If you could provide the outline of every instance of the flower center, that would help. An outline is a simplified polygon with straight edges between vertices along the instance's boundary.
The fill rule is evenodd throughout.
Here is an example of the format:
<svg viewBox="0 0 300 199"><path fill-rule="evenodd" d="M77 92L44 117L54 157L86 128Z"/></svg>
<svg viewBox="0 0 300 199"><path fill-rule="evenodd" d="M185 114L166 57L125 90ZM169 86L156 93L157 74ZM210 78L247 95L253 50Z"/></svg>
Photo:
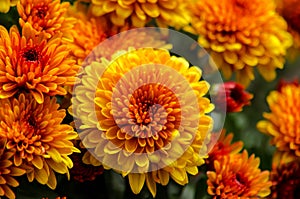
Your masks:
<svg viewBox="0 0 300 199"><path fill-rule="evenodd" d="M236 88L233 88L230 93L230 97L233 99L235 100L233 101L239 102L243 102L242 92L241 94L240 89Z"/></svg>
<svg viewBox="0 0 300 199"><path fill-rule="evenodd" d="M36 9L36 16L37 16L41 19L42 19L47 15L48 7L49 6L43 5L39 6L37 6Z"/></svg>
<svg viewBox="0 0 300 199"><path fill-rule="evenodd" d="M180 114L172 114L172 110L176 108L180 110L180 106L177 98L173 92L165 86L158 84L147 84L140 87L134 91L129 101L129 105L128 124L131 127L129 132L127 127L126 132L136 137L149 138L147 137L157 136L158 132L168 129L167 125L168 126L173 128L169 130L175 129L179 126L180 120ZM170 114L167 113L169 107Z"/></svg>
<svg viewBox="0 0 300 199"><path fill-rule="evenodd" d="M235 174L234 174L228 179L228 183L227 184L231 186L232 190L236 190L236 192L238 195L244 193L247 187L246 186L247 182L246 181L241 174L237 173Z"/></svg>
<svg viewBox="0 0 300 199"><path fill-rule="evenodd" d="M27 61L31 62L35 62L39 61L40 57L40 53L36 47L33 47L25 49L23 53L22 52L22 57Z"/></svg>

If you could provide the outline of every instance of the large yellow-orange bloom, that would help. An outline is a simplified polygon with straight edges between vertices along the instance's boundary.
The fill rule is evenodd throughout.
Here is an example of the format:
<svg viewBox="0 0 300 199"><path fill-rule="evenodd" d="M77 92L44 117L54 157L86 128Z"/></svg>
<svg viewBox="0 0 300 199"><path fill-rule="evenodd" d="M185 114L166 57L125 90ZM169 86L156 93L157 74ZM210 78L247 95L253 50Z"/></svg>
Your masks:
<svg viewBox="0 0 300 199"><path fill-rule="evenodd" d="M99 165L99 159L106 169L114 169L128 177L131 188L134 193L139 193L145 183L152 194L156 195L156 183L167 185L171 178L180 185L188 184L188 174L194 175L198 173L198 166L204 163L205 154L201 153L201 150L206 150L205 141L212 127L212 118L206 114L211 111L213 107L209 100L204 96L208 91L209 85L204 80L200 82L201 72L197 67L189 67L189 63L185 59L171 56L167 50L148 48L143 48L136 50L131 50L117 57L111 62L106 61L94 62L85 68L85 73L82 77L82 84L75 88L73 102L73 115L80 120L80 136L83 144L93 155L88 154L84 156L84 162Z"/></svg>
<svg viewBox="0 0 300 199"><path fill-rule="evenodd" d="M24 89L32 94L38 103L43 103L44 99L44 95L48 95L52 96L57 95L65 95L66 91L63 87L67 85L73 85L78 68L74 60L71 59L69 55L69 49L67 45L62 44L61 38L61 34L57 34L49 40L46 40L43 34L38 34L28 22L22 27L22 34L21 36L16 26L11 27L9 32L2 26L0 26L0 99L8 98L20 91Z"/></svg>
<svg viewBox="0 0 300 199"><path fill-rule="evenodd" d="M259 168L260 160L253 155L249 157L247 152L245 149L241 154L237 154L229 155L225 156L214 161L214 170L207 172L208 178L207 182L208 186L208 193L213 196L214 199L239 199L262 198L268 196L270 193L270 187L272 184L269 180L269 171L261 171Z"/></svg>
<svg viewBox="0 0 300 199"><path fill-rule="evenodd" d="M275 6L273 1L265 0L256 0L252 1L244 0L224 0L221 2L218 0L198 0L196 4L191 4L190 8L193 14L191 23L195 33L199 35L198 43L208 50L213 60L221 70L226 78L230 78L234 73L238 82L247 86L254 78L254 69L257 68L261 75L268 81L273 80L276 76L276 69L282 69L284 66L286 51L292 44L292 37L287 31L287 25L283 18L275 12Z"/></svg>
<svg viewBox="0 0 300 199"><path fill-rule="evenodd" d="M26 22L31 24L34 29L45 34L48 39L55 35L62 33L64 38L68 41L72 41L73 39L72 34L71 36L70 31L77 19L70 17L66 17L66 13L69 6L69 2L65 2L61 3L60 0L21 0L17 5L18 12L20 16L19 22L22 28L26 23Z"/></svg>
<svg viewBox="0 0 300 199"><path fill-rule="evenodd" d="M6 150L5 146L7 142L7 139L0 137L0 197L4 196L10 199L14 199L15 198L15 194L14 193L10 188L11 187L16 187L19 185L18 181L13 177L15 176L20 176L26 173L25 169L19 168L13 165L11 158L13 157L14 153L10 151Z"/></svg>
<svg viewBox="0 0 300 199"><path fill-rule="evenodd" d="M180 28L185 26L189 24L190 18L189 11L186 6L188 2L181 0L157 0L151 1L129 0L121 0L117 1L113 0L91 0L90 11L95 16L107 16L114 25L119 26L123 26L129 23L132 27L144 27L151 19L155 19L158 25L164 27L171 26L176 28Z"/></svg>
<svg viewBox="0 0 300 199"><path fill-rule="evenodd" d="M66 124L61 124L66 114L64 109L58 110L59 106L56 102L56 98L51 98L47 96L43 104L39 104L33 99L32 95L21 93L18 97L14 98L0 100L0 135L1 139L7 139L6 148L5 150L9 150L12 154L12 159L14 166L19 167L26 168L27 177L30 182L35 179L42 184L47 184L50 188L54 189L57 183L54 171L63 174L69 174L68 168L73 166L72 160L68 157L74 152L78 152L71 141L77 137L77 134L72 127Z"/></svg>
<svg viewBox="0 0 300 199"><path fill-rule="evenodd" d="M257 124L257 127L260 131L269 135L272 137L271 143L276 146L279 151L284 151L288 152L290 151L296 155L296 156L300 157L300 115L298 110L300 109L300 85L293 83L288 83L282 86L281 86L279 90L272 91L267 98L267 102L269 106L271 113L264 113L263 116L266 119L261 121Z"/></svg>

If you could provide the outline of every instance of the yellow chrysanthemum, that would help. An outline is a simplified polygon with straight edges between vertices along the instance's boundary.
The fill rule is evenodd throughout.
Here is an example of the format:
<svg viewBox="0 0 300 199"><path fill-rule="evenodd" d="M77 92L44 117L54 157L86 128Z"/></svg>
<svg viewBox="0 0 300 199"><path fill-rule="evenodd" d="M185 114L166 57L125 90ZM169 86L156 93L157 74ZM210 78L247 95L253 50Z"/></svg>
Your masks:
<svg viewBox="0 0 300 199"><path fill-rule="evenodd" d="M267 102L271 111L272 112L263 114L265 120L261 121L257 124L257 128L262 132L272 136L271 143L276 146L279 151L289 151L293 152L296 156L300 157L300 115L298 111L300 108L300 84L291 83L290 84L286 84L280 87L279 91L272 91L267 98Z"/></svg>
<svg viewBox="0 0 300 199"><path fill-rule="evenodd" d="M54 171L63 174L69 174L68 168L73 166L72 160L67 156L78 150L73 145L72 140L78 136L71 126L61 123L65 116L66 115L65 110L58 110L59 105L56 102L56 98L45 97L45 100L43 104L39 104L33 99L32 95L22 93L16 98L4 99L0 100L0 119L1 123L0 128L0 137L7 139L6 150L9 150L13 156L13 162L15 166L26 168L27 176L30 182L35 179L42 184L46 184L53 189L56 187L56 179Z"/></svg>
<svg viewBox="0 0 300 199"><path fill-rule="evenodd" d="M268 81L273 80L276 76L276 68L282 69L284 66L284 58L287 48L292 45L292 37L287 31L287 23L275 11L274 1L265 0L256 0L252 1L244 0L224 0L221 4L219 0L198 0L196 4L192 4L191 9L193 14L191 23L195 33L200 35L198 40L199 44L208 50L213 60L221 70L226 78L230 78L235 72L237 81L246 86L254 79L254 69L256 66L261 75Z"/></svg>
<svg viewBox="0 0 300 199"><path fill-rule="evenodd" d="M113 0L91 0L90 11L95 16L108 16L111 22L117 26L123 26L127 23L132 24L129 26L140 27L144 27L151 19L155 19L158 25L164 27L170 26L174 27L179 28L183 27L189 24L190 18L189 11L186 6L188 2L181 0L157 0L151 1L129 0L121 0L117 1Z"/></svg>
<svg viewBox="0 0 300 199"><path fill-rule="evenodd" d="M249 158L246 149L240 154L228 155L214 161L214 171L207 171L208 179L207 181L208 185L208 193L213 196L214 199L241 199L260 198L268 196L270 193L270 187L272 184L269 180L269 171L261 171L259 168L260 160L252 155Z"/></svg>
<svg viewBox="0 0 300 199"><path fill-rule="evenodd" d="M9 12L10 8L11 7L16 6L19 0L0 0L0 12L5 13Z"/></svg>
<svg viewBox="0 0 300 199"><path fill-rule="evenodd" d="M80 137L84 146L94 155L84 155L84 162L89 162L97 166L101 162L106 170L112 168L128 177L131 188L134 193L139 193L145 183L152 194L156 195L156 183L167 185L170 178L182 186L188 182L188 174L196 175L198 171L197 166L204 163L204 155L200 155L201 150L205 150L204 141L212 126L212 118L205 114L211 111L213 107L209 100L204 96L208 91L208 83L204 81L199 81L201 77L201 71L196 67L189 68L189 64L185 59L171 56L167 50L148 48L133 50L121 55L110 63L104 60L100 63L94 62L85 68L85 73L82 78L82 84L77 86L74 91L73 106L73 115L80 120Z"/></svg>
<svg viewBox="0 0 300 199"><path fill-rule="evenodd" d="M19 91L24 89L30 92L38 103L43 103L44 99L44 95L48 95L52 96L57 95L65 95L66 91L63 87L67 85L73 85L79 66L75 65L75 61L70 58L69 53L69 49L67 45L63 45L61 39L61 34L56 35L47 41L42 34L37 35L37 33L28 22L22 27L22 34L21 36L16 26L12 27L9 32L2 26L0 26L0 99L11 97Z"/></svg>
<svg viewBox="0 0 300 199"><path fill-rule="evenodd" d="M21 0L17 5L18 12L20 16L19 22L22 28L27 22L31 24L33 28L39 32L45 33L46 37L49 38L57 34L63 33L63 38L69 41L73 41L72 35L69 33L77 19L65 16L69 6L69 2L65 2L61 3L60 0Z"/></svg>
<svg viewBox="0 0 300 199"><path fill-rule="evenodd" d="M10 188L11 187L17 187L19 184L17 180L12 177L16 176L20 176L26 173L25 169L15 167L12 162L11 159L14 154L14 153L5 149L6 141L8 140L4 139L6 138L0 137L0 197L4 196L10 199L14 199L15 198L15 194L14 193Z"/></svg>

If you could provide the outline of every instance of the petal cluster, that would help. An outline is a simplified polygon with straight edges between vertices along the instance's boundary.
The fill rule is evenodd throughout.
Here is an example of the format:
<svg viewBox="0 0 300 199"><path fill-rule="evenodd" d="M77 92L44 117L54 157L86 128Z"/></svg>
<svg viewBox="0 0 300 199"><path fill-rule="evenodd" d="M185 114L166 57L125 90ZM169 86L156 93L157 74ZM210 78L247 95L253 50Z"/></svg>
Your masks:
<svg viewBox="0 0 300 199"><path fill-rule="evenodd" d="M213 199L235 199L242 198L246 199L255 198L260 198L265 197L270 194L270 188L272 182L268 181L269 175L269 171L261 171L258 167L261 161L252 154L249 158L247 152L245 149L242 153L226 156L223 158L214 161L214 171L207 171L208 178L207 182L208 186L208 193L214 196Z"/></svg>
<svg viewBox="0 0 300 199"><path fill-rule="evenodd" d="M68 8L70 4L67 2L60 2L60 0L38 0L40 1L32 0L21 0L17 5L18 12L20 16L19 21L21 28L27 23L31 24L34 29L45 34L48 39L57 34L62 33L64 39L68 41L73 40L73 36L69 33L77 19L65 16Z"/></svg>
<svg viewBox="0 0 300 199"><path fill-rule="evenodd" d="M282 199L287 198L292 199L296 199L300 197L300 161L299 157L297 157L289 153L283 152L284 153L276 151L273 157L273 162L271 176L272 184L273 182L272 189L272 193L270 198L275 199Z"/></svg>
<svg viewBox="0 0 300 199"><path fill-rule="evenodd" d="M95 16L107 16L111 22L117 26L123 26L129 23L132 27L144 27L151 19L155 19L158 25L166 27L171 26L178 28L188 25L190 18L189 11L186 6L187 6L187 2L182 0L157 0L151 1L129 0L121 0L117 1L111 0L92 0L90 9L92 14Z"/></svg>
<svg viewBox="0 0 300 199"><path fill-rule="evenodd" d="M225 99L226 106L226 110L228 113L235 112L241 112L244 106L249 105L250 105L250 101L253 97L253 95L249 93L245 90L244 86L238 83L230 81L231 82L226 82L222 85L222 89L217 90L216 99L216 107L219 103L220 105L224 104L223 100Z"/></svg>
<svg viewBox="0 0 300 199"><path fill-rule="evenodd" d="M61 35L59 34L53 36L50 40L46 40L43 34L38 34L29 23L25 23L22 29L22 33L19 32L16 26L12 27L9 32L2 26L0 26L0 97L2 99L11 97L19 91L24 89L32 94L38 103L43 103L45 95L66 95L65 85L73 85L78 68L74 60L71 59L69 55L69 49L67 45L62 44Z"/></svg>
<svg viewBox="0 0 300 199"><path fill-rule="evenodd" d="M282 69L284 66L284 58L286 51L292 44L292 37L287 31L287 23L275 11L274 1L265 0L257 0L253 1L243 0L226 0L221 3L217 0L199 0L190 7L192 13L192 25L194 33L199 34L198 43L208 50L213 60L224 74L225 78L230 78L234 73L238 82L246 86L255 78L253 69L257 68L260 73L266 80L271 81L276 77L276 69Z"/></svg>
<svg viewBox="0 0 300 199"><path fill-rule="evenodd" d="M20 176L26 173L26 169L16 167L13 163L12 160L14 153L5 149L5 144L6 146L7 139L0 137L0 197L4 196L10 199L14 199L15 198L15 194L14 193L11 189L11 187L16 187L20 184L19 183L14 177L16 176Z"/></svg>
<svg viewBox="0 0 300 199"><path fill-rule="evenodd" d="M54 189L57 183L54 171L63 174L69 174L68 169L73 166L72 160L68 156L74 152L78 152L71 141L77 137L77 136L72 127L66 124L61 124L65 116L65 110L58 110L59 105L57 104L55 98L46 97L43 104L39 104L33 99L32 95L20 93L19 97L0 100L0 133L1 139L6 139L7 141L5 150L9 151L12 155L12 161L15 167L26 168L27 177L30 182L35 179L42 184L47 184L50 188Z"/></svg>
<svg viewBox="0 0 300 199"><path fill-rule="evenodd" d="M94 161L95 157L102 163L105 169L114 169L128 177L131 188L134 193L139 193L145 183L154 196L156 192L156 183L167 185L170 178L182 185L188 182L188 174L195 175L198 171L197 167L205 162L200 154L200 150L205 150L204 139L209 133L212 126L212 118L207 115L214 107L204 95L208 92L208 83L204 81L199 81L201 77L201 71L196 67L190 67L186 60L170 55L167 50L147 48L127 51L111 62L103 60L99 63L94 62L85 68L82 84L77 86L74 93L72 113L80 122L79 128L83 130L80 137L84 146L89 149L94 157L90 159L92 164L99 165L99 161Z"/></svg>
<svg viewBox="0 0 300 199"><path fill-rule="evenodd" d="M276 146L279 151L284 151L288 152L290 151L299 157L300 155L300 115L298 111L300 107L300 85L292 82L281 85L278 90L271 91L271 92L267 98L267 102L270 109L270 113L264 113L263 116L266 119L261 121L257 124L257 128L262 132L272 137L271 143Z"/></svg>

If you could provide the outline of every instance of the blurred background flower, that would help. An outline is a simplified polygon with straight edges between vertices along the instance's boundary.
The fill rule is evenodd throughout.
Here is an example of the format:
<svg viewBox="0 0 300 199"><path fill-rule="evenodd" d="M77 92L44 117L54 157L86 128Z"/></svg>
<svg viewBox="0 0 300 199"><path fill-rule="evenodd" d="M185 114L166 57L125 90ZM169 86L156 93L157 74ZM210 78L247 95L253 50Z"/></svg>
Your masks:
<svg viewBox="0 0 300 199"><path fill-rule="evenodd" d="M254 68L257 67L261 75L268 81L274 80L276 76L276 68L284 68L284 58L286 51L292 44L292 37L287 31L287 24L279 15L275 13L275 5L273 1L266 0L260 1L234 0L227 0L221 3L217 0L199 0L194 4L190 4L190 8L193 16L191 22L194 33L199 34L198 43L208 50L213 60L223 73L224 77L228 80L234 73L236 76L236 81L246 86L255 78L254 72Z"/></svg>
<svg viewBox="0 0 300 199"><path fill-rule="evenodd" d="M300 107L300 85L296 83L292 82L281 85L278 90L273 91L268 95L267 100L271 113L264 113L263 115L266 120L261 121L256 125L261 132L266 133L272 137L271 143L276 146L279 151L291 152L295 153L296 156L300 157L300 136L299 138L300 130L299 123L300 119L298 110Z"/></svg>

